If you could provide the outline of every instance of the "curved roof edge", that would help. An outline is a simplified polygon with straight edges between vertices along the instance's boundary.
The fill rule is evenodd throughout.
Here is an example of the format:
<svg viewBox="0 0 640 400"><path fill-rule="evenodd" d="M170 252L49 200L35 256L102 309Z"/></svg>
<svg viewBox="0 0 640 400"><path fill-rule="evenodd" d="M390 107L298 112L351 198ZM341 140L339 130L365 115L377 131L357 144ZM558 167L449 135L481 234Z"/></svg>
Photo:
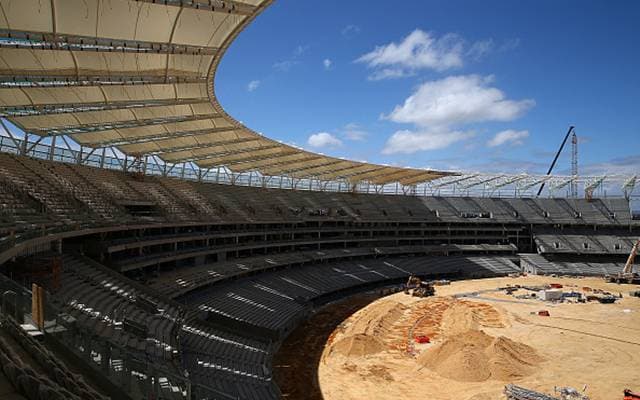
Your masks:
<svg viewBox="0 0 640 400"><path fill-rule="evenodd" d="M261 135L243 125L224 110L215 96L214 80L218 65L229 46L242 30L274 1L268 0L53 0L48 4L37 0L5 0L0 6L0 117L6 118L29 134L41 136L68 136L81 145L94 148L115 147L129 155L157 156L169 164L192 162L202 168L225 167L234 172L258 171L261 175L316 179L324 181L345 180L354 185L365 182L381 185L397 182L405 186L412 186L458 173L414 168L404 168L353 161L310 152Z"/></svg>

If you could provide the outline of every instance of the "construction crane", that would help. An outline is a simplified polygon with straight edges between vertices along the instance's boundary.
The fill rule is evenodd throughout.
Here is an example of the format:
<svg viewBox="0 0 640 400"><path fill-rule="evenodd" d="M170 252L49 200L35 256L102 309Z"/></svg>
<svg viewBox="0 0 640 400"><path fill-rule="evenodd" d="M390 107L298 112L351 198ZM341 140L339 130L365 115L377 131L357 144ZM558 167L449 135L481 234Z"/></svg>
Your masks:
<svg viewBox="0 0 640 400"><path fill-rule="evenodd" d="M577 182L578 174L578 138L574 129L572 136L572 149L571 170L572 178L571 185L571 198L577 198L578 194L578 180Z"/></svg>
<svg viewBox="0 0 640 400"><path fill-rule="evenodd" d="M570 126L554 158L550 167L547 172L546 176L550 175L569 137L574 130L574 126ZM538 198L541 194L545 185L544 180L537 193ZM577 158L577 147L575 148L576 154L576 160ZM576 176L577 174L577 161L576 163ZM576 147L577 145L577 137L576 139Z"/></svg>
<svg viewBox="0 0 640 400"><path fill-rule="evenodd" d="M635 258L640 247L640 239L638 239L632 248L627 261L622 271L616 275L609 275L605 278L608 282L617 283L621 283L640 284L640 277L637 273L633 272L633 269Z"/></svg>

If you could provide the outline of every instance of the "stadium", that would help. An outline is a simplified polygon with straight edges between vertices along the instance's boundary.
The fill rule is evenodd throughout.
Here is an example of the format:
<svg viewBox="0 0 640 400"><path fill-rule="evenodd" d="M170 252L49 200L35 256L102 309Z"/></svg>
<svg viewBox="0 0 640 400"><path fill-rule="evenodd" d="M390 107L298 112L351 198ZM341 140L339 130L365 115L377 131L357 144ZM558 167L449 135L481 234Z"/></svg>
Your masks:
<svg viewBox="0 0 640 400"><path fill-rule="evenodd" d="M373 398L496 399L510 383L551 394L554 386L591 387L596 399L621 399L624 388L640 390L638 369L640 278L631 271L640 236L640 221L629 205L637 177L622 175L596 176L512 173L490 174L399 167L346 160L308 151L259 134L226 113L216 98L214 80L218 64L235 38L273 2L269 0L82 0L9 0L1 2L0 85L0 185L2 227L0 239L0 397L10 399L339 399ZM587 356L555 361L549 352L582 348ZM565 285L564 302L539 300ZM482 357L466 351L486 343ZM435 296L422 297L427 286L435 291ZM605 188L615 188L619 194L606 196Z"/></svg>

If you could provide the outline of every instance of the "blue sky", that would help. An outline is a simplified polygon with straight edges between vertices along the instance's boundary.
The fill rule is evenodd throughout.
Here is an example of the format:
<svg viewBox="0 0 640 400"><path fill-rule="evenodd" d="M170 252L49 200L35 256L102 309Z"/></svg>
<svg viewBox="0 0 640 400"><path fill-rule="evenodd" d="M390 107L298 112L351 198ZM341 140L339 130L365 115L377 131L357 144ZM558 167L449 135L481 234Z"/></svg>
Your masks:
<svg viewBox="0 0 640 400"><path fill-rule="evenodd" d="M216 92L225 109L248 126L268 136L326 154L393 165L490 172L545 172L569 125L575 125L580 139L580 173L640 173L640 1L546 1L526 2L490 1L441 1L409 0L401 2L278 0L239 35L223 59L216 77ZM569 151L565 151L555 172L568 173Z"/></svg>

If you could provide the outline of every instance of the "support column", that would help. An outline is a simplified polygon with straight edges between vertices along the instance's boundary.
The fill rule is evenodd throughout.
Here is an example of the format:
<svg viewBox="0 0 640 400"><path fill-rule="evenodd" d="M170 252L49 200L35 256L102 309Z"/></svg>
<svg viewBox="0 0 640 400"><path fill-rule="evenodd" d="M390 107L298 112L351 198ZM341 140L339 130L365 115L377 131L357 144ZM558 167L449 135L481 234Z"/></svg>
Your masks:
<svg viewBox="0 0 640 400"><path fill-rule="evenodd" d="M54 160L55 150L55 148L57 136L53 136L51 140L49 155L49 160L52 161Z"/></svg>

